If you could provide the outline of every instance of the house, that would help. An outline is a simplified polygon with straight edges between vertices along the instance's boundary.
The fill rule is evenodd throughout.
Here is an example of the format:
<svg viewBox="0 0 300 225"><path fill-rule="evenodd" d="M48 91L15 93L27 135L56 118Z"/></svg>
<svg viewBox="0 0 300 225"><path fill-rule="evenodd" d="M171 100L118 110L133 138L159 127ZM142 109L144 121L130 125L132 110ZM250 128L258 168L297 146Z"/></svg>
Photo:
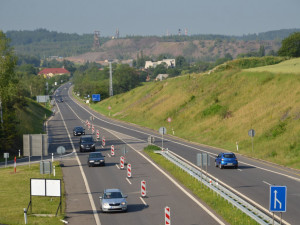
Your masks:
<svg viewBox="0 0 300 225"><path fill-rule="evenodd" d="M155 68L156 66L161 64L164 63L168 66L166 67L173 67L171 68L175 67L175 59L164 59L161 61L154 62L150 61L146 61L145 64L145 69L147 69L151 67Z"/></svg>
<svg viewBox="0 0 300 225"><path fill-rule="evenodd" d="M169 75L167 74L158 74L155 80L157 81L160 80L161 81L168 78Z"/></svg>
<svg viewBox="0 0 300 225"><path fill-rule="evenodd" d="M45 77L49 78L57 75L61 75L66 74L70 75L70 72L64 68L46 68L42 70L37 74L39 75L43 75Z"/></svg>

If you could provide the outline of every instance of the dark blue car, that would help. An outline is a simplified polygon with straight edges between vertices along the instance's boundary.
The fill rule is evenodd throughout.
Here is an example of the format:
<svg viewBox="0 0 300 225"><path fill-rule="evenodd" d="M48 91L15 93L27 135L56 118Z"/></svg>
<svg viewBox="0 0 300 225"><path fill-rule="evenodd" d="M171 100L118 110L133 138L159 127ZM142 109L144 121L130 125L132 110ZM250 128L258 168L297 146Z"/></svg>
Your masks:
<svg viewBox="0 0 300 225"><path fill-rule="evenodd" d="M215 166L221 168L219 169L223 169L225 167L231 167L238 168L238 161L234 153L221 153L216 157L215 162Z"/></svg>

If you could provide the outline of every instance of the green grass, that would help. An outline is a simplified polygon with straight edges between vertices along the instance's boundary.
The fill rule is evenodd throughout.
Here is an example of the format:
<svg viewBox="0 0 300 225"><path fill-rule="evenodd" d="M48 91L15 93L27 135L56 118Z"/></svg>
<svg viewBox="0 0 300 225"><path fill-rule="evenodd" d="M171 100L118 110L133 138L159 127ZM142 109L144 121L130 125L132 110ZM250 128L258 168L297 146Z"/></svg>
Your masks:
<svg viewBox="0 0 300 225"><path fill-rule="evenodd" d="M24 224L24 213L23 208L27 208L30 198L30 178L62 179L63 177L61 169L56 161L55 163L56 169L56 177L48 174L40 174L39 164L31 164L31 166L17 166L17 173L14 173L14 168L12 167L4 168L0 169L0 175L1 179L0 188L0 224L8 224L12 225L17 224ZM32 214L28 214L28 224L47 224L52 225L63 224L59 220L64 218L65 205L64 186L62 183L62 205L63 213L61 216L59 211L57 217L47 217L35 216L34 214L55 214L59 203L59 197L43 197L33 196L32 199L33 206L32 207Z"/></svg>
<svg viewBox="0 0 300 225"><path fill-rule="evenodd" d="M148 156L152 158L156 163L166 170L172 175L181 183L186 187L191 190L194 194L207 204L207 205L221 216L229 223L233 225L238 225L242 224L245 225L258 224L258 223L242 212L233 206L221 197L219 196L204 185L203 185L197 180L181 169L174 164L165 159L164 157L158 154L154 153L154 150L161 150L156 146L147 146L144 150Z"/></svg>
<svg viewBox="0 0 300 225"><path fill-rule="evenodd" d="M292 73L299 74L300 72L300 58L296 58L290 60L284 61L278 64L274 65L265 66L248 69L247 70L247 71L256 72L262 72L267 71L265 72L280 73Z"/></svg>
<svg viewBox="0 0 300 225"><path fill-rule="evenodd" d="M93 109L106 115L109 114L108 106L111 106L111 117L157 130L163 125L167 128L168 134L172 134L172 127L176 136L192 141L225 149L229 151L236 151L236 142L239 142L239 153L294 168L300 169L300 74L297 69L292 73L263 72L231 69L209 74L191 74L170 79L160 82L153 82L147 83L126 93L106 99L96 104L90 104ZM248 134L248 129L254 129L256 133L254 140L254 150L252 153L252 142ZM284 61L283 63L295 63L298 59ZM172 117L172 123L167 122L168 117ZM279 66L281 63L273 66Z"/></svg>

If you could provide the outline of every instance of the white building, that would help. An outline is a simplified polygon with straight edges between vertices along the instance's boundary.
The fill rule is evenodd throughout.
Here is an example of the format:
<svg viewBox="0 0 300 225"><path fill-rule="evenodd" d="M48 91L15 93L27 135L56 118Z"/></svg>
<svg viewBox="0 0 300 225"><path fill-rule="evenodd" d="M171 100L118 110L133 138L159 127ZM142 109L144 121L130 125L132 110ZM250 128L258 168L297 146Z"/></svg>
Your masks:
<svg viewBox="0 0 300 225"><path fill-rule="evenodd" d="M161 64L164 63L168 66L166 67L175 67L175 59L164 59L161 61L154 62L150 61L146 61L145 64L145 69L147 69L151 67L155 68L156 66Z"/></svg>

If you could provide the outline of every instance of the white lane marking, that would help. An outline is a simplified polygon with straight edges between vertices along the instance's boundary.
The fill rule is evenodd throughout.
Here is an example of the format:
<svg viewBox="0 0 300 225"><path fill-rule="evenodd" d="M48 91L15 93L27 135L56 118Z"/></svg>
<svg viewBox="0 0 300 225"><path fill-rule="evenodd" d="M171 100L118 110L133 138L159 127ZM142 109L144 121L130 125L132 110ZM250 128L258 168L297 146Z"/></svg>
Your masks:
<svg viewBox="0 0 300 225"><path fill-rule="evenodd" d="M81 172L81 174L83 178L87 193L89 198L93 213L95 221L97 225L101 225L100 219L93 199L92 196L89 185L87 181L87 179L83 170L83 168L80 161L76 151L73 143L69 132L67 128L67 126L63 117L62 113L60 113L61 117L68 135L70 142L72 146L73 151L75 154L75 156ZM57 106L59 110L59 106L57 104Z"/></svg>
<svg viewBox="0 0 300 225"><path fill-rule="evenodd" d="M265 181L261 181L264 183L270 186L271 186L271 184Z"/></svg>
<svg viewBox="0 0 300 225"><path fill-rule="evenodd" d="M112 156L108 153L107 152L108 157L110 157Z"/></svg>
<svg viewBox="0 0 300 225"><path fill-rule="evenodd" d="M144 134L149 136L150 134L148 133L137 130L130 128L104 120L96 116L91 112L90 112L85 108L73 100L73 102L83 109L96 118L101 121L115 126L121 127L128 130L134 131L139 133ZM264 168L260 167L250 164L240 161L241 162L246 165L250 166L263 170L280 175L284 176L297 181L300 182L300 178L298 178L288 175L278 172L274 171ZM199 151L204 152L208 154L213 156L217 156L217 155L207 151L185 144L173 140L165 139L163 140L171 142ZM160 137L152 134L151 135L157 138L162 138ZM68 91L68 96L72 99L69 93ZM211 146L206 146L211 148L213 147ZM145 142L144 140L141 141ZM70 105L69 107L71 108Z"/></svg>
<svg viewBox="0 0 300 225"><path fill-rule="evenodd" d="M139 197L141 201L142 201L145 206L149 206L148 205L144 200L142 197Z"/></svg>
<svg viewBox="0 0 300 225"><path fill-rule="evenodd" d="M241 171L243 170L239 169L237 170Z"/></svg>
<svg viewBox="0 0 300 225"><path fill-rule="evenodd" d="M116 166L119 170L120 168L117 163Z"/></svg>
<svg viewBox="0 0 300 225"><path fill-rule="evenodd" d="M128 178L126 178L127 182L132 185L132 184Z"/></svg>

